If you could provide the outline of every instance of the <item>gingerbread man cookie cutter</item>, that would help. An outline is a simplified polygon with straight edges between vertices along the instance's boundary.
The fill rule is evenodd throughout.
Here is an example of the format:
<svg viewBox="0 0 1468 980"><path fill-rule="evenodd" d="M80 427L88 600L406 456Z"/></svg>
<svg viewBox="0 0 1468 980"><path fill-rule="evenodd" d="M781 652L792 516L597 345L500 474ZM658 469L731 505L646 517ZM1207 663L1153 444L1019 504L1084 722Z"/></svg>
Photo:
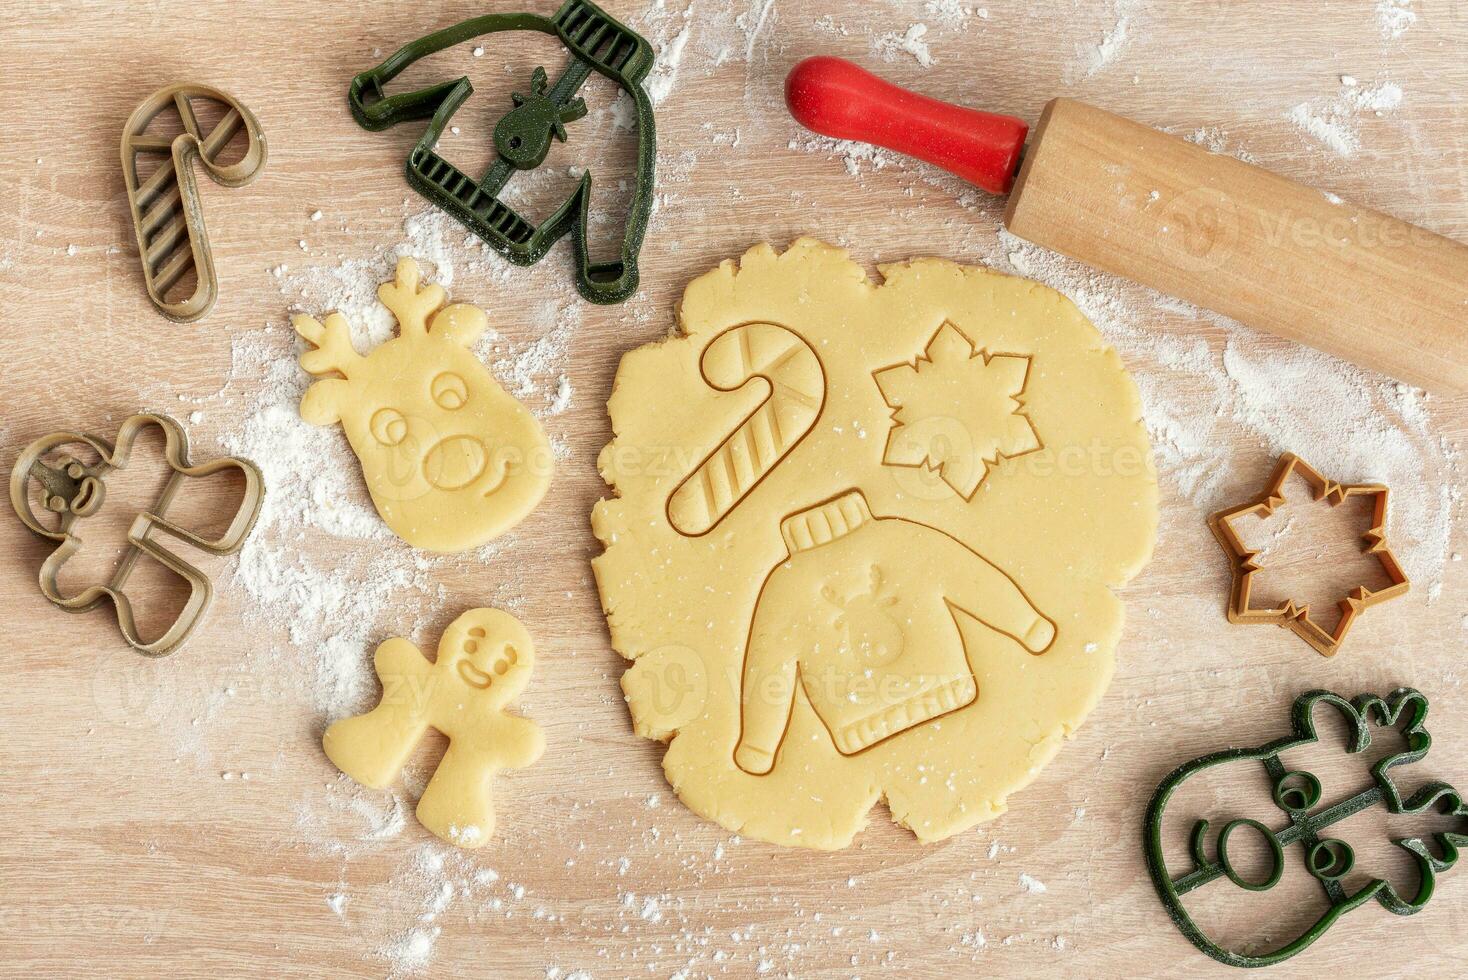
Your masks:
<svg viewBox="0 0 1468 980"><path fill-rule="evenodd" d="M1292 631L1323 656L1331 657L1339 650L1357 617L1367 608L1408 593L1410 581L1387 544L1385 528L1389 495L1388 487L1378 484L1344 485L1332 482L1291 452L1282 455L1263 495L1247 503L1211 515L1208 524L1231 561L1233 578L1227 612L1231 624L1275 624ZM1370 526L1361 536L1363 553L1378 559L1389 586L1375 591L1362 583L1337 602L1341 616L1334 630L1327 630L1313 617L1309 606L1290 599L1272 607L1260 608L1253 605L1254 578L1265 569L1257 560L1261 552L1248 548L1234 525L1241 519L1249 517L1266 518L1285 501L1284 487L1291 476L1300 476L1310 488L1312 499L1335 507L1354 497L1370 497L1374 504Z"/></svg>
<svg viewBox="0 0 1468 980"><path fill-rule="evenodd" d="M267 160L266 141L253 114L233 97L207 85L184 83L163 88L141 103L125 123L121 145L121 158L129 204L149 298L163 315L178 322L190 322L207 314L217 299L218 283L192 164L196 156L212 179L227 187L239 187L255 179ZM149 134L149 127L171 108L177 111L184 131L171 137ZM246 149L240 161L226 165L217 162L242 128L246 135ZM216 124L205 132L194 102L213 103L225 110ZM193 270L197 282L189 297L170 301L167 294ZM169 156L145 177L140 177L139 157L162 154Z"/></svg>
<svg viewBox="0 0 1468 980"><path fill-rule="evenodd" d="M222 557L237 552L257 520L265 494L261 475L254 463L235 457L223 457L196 465L189 463L187 435L178 422L160 414L137 414L123 421L114 444L86 434L64 431L38 438L21 452L11 473L10 498L18 517L34 534L58 544L39 569L39 585L46 598L59 608L76 613L88 612L107 600L113 604L121 633L130 646L147 656L160 657L176 651L196 629L213 596L210 578L156 539L153 533L165 534L209 554ZM107 474L128 467L135 442L142 431L151 426L161 429L165 439L164 454L171 472L154 505L135 517L126 537L130 546L105 584L88 586L72 596L64 594L58 581L63 566L84 544L76 529L78 523L99 513L105 500ZM218 538L207 539L166 519L167 508L187 480L234 468L245 478L241 503L225 530ZM125 588L139 558L146 554L188 582L191 594L177 616L158 638L147 642L139 636L131 600ZM55 527L49 526L35 513L33 491L39 487L43 509L59 516ZM99 461L89 465L64 450L69 446L87 446Z"/></svg>
<svg viewBox="0 0 1468 980"><path fill-rule="evenodd" d="M341 771L363 785L382 790L393 782L429 727L447 736L451 742L418 802L416 813L421 823L441 839L467 849L480 847L491 838L495 825L491 780L497 770L532 766L545 750L542 730L531 720L504 712L527 686L534 664L534 647L524 626L504 611L480 608L462 613L443 633L435 660L430 662L415 645L403 638L388 639L374 653L374 667L384 689L379 704L367 713L336 721L323 736L323 751Z"/></svg>

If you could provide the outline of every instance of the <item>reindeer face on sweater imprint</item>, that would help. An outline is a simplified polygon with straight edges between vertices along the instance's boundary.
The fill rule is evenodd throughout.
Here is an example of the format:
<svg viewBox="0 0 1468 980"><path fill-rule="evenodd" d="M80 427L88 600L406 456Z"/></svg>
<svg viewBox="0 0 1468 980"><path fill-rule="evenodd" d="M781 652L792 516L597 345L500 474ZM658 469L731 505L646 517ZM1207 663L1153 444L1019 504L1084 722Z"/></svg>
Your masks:
<svg viewBox="0 0 1468 980"><path fill-rule="evenodd" d="M841 637L841 652L850 661L864 668L882 666L898 658L903 652L904 634L902 626L895 618L899 601L891 583L886 581L879 565L871 564L863 577L858 569L843 577L844 582L826 584L821 587L821 596L838 610L833 624Z"/></svg>
<svg viewBox="0 0 1468 980"><path fill-rule="evenodd" d="M615 439L600 454L600 470L615 492L595 506L591 524L605 551L593 563L613 645L632 664L620 681L638 734L669 743L662 764L681 801L732 831L781 844L832 849L849 845L879 799L923 841L938 840L1000 815L1100 702L1113 671L1124 611L1114 592L1146 565L1157 523L1157 487L1138 395L1115 353L1068 299L1038 284L930 258L883 267L876 283L841 250L804 238L783 252L761 245L690 284L677 311L678 334L624 355L608 405Z"/></svg>
<svg viewBox="0 0 1468 980"><path fill-rule="evenodd" d="M303 368L326 379L312 385L300 404L303 418L321 426L341 422L361 465L375 507L394 532L414 546L440 552L464 551L489 541L517 523L537 505L548 485L551 469L550 447L538 420L498 384L469 348L488 326L484 311L466 304L444 305L446 297L440 286L419 287L419 268L412 259L399 261L395 281L379 288L378 295L397 319L401 333L362 358L353 347L346 318L334 312L322 323L307 315L293 318L294 328L316 348L302 355Z"/></svg>

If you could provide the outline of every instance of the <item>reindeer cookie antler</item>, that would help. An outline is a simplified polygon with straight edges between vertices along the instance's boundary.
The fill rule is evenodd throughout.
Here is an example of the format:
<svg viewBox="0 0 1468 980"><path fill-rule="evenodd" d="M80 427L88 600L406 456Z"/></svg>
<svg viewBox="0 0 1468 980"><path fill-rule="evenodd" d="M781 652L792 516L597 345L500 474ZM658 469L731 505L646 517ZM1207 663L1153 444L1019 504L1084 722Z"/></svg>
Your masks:
<svg viewBox="0 0 1468 980"><path fill-rule="evenodd" d="M359 460L375 507L394 532L414 546L437 552L461 552L487 542L515 525L538 504L549 484L552 466L549 444L536 417L500 386L470 348L489 325L484 311L467 303L445 306L446 294L438 284L421 285L421 269L411 257L399 260L393 281L380 286L377 295L398 321L398 335L362 357L352 344L348 320L334 312L321 321L305 314L292 318L293 327L313 348L301 354L301 367L318 378L302 399L300 411L306 421L323 426L340 421Z"/></svg>

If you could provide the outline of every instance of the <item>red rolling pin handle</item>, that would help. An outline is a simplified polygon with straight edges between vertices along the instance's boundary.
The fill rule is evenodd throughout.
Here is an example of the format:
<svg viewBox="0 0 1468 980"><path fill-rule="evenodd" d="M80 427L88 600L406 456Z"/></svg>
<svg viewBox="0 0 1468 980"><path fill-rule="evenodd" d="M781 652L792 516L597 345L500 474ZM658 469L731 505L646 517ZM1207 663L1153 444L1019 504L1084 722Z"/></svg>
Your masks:
<svg viewBox="0 0 1468 980"><path fill-rule="evenodd" d="M843 59L819 55L799 62L786 77L785 96L791 114L805 127L826 136L871 143L927 161L995 194L1008 193L1017 170L1029 125L1021 119L957 106L901 89Z"/></svg>

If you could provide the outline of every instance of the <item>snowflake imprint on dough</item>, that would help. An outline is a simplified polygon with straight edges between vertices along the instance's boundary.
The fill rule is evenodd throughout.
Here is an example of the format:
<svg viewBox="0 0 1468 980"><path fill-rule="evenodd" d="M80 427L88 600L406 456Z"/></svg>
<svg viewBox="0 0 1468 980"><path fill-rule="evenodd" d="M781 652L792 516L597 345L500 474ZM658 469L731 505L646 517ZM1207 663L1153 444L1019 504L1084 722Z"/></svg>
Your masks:
<svg viewBox="0 0 1468 980"><path fill-rule="evenodd" d="M944 483L965 500L971 500L990 470L1001 461L1039 451L1043 446L1021 402L1031 363L1030 356L976 350L975 344L953 322L945 321L930 339L922 355L915 360L874 372L873 377L886 403L895 411L882 462L886 465L935 469Z"/></svg>

